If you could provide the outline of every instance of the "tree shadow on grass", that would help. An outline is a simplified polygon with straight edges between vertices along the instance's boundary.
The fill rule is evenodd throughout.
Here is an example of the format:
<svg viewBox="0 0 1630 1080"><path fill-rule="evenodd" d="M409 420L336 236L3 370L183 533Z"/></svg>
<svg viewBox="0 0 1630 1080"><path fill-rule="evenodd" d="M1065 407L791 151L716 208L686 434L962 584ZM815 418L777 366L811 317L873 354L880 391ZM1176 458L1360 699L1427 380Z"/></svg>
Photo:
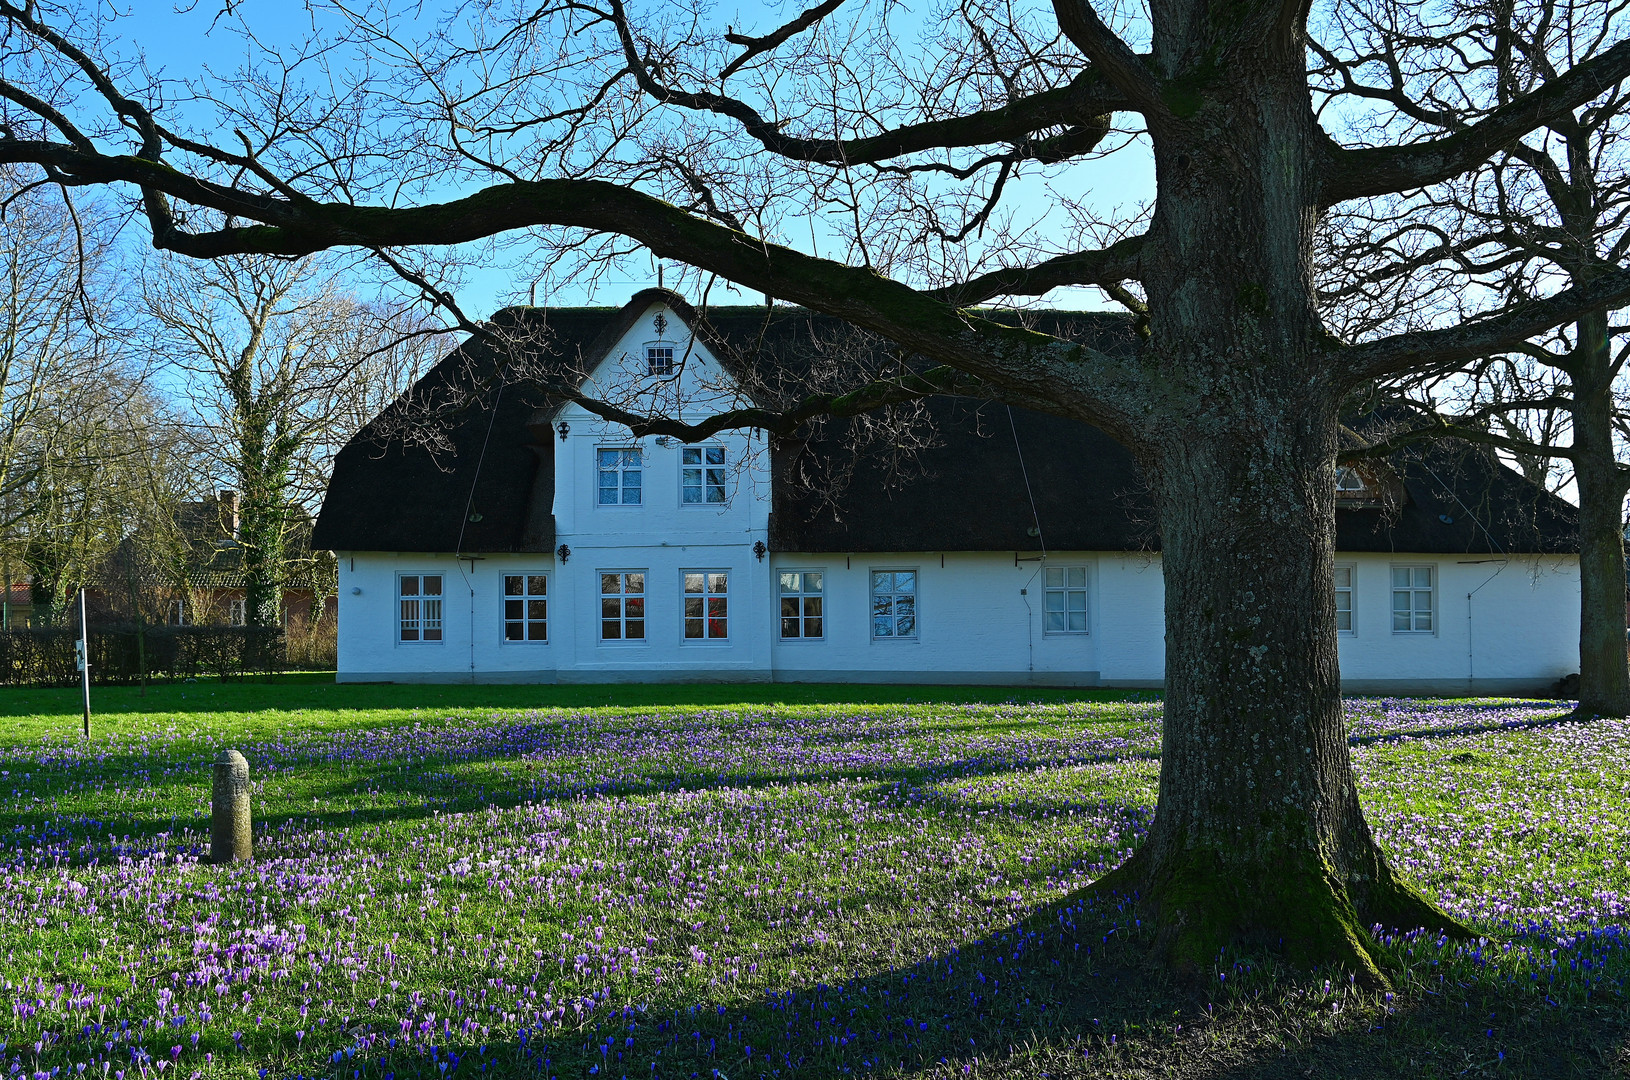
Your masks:
<svg viewBox="0 0 1630 1080"><path fill-rule="evenodd" d="M427 774L447 779L427 785L425 770L407 771L399 760L325 762L335 781L305 785L299 794L324 799L370 798L396 801L396 805L355 807L336 810L268 812L263 803L253 813L257 839L291 828L337 829L415 821L440 815L574 802L587 798L657 797L667 793L770 789L861 781L898 799L904 790L923 792L937 784L1078 765L1159 760L1153 750L1043 757L975 757L928 765L870 766L854 762L808 770L731 769L687 771L652 770L622 778L564 783L526 779L526 757L506 750L488 755L471 755L439 764L446 768ZM48 843L71 865L96 856L80 849L86 840L111 833L135 843L187 829L208 833L208 810L172 815L141 814L44 803L30 812L0 812L0 836L31 845ZM193 772L148 771L152 760L144 755L107 755L92 765L60 767L47 793L70 793L75 782L92 775L141 776L140 789L158 801L177 798L183 792L207 799L211 774L207 763L199 763ZM453 770L508 762L516 773L489 786L457 776ZM274 784L292 770L286 765L275 772L251 769L253 782ZM1049 809L1039 806L1029 811L1040 816ZM930 791L925 797L946 798Z"/></svg>
<svg viewBox="0 0 1630 1080"><path fill-rule="evenodd" d="M698 1001L694 995L629 1004L613 994L562 1000L567 1021L527 1027L520 1037L487 1038L480 1014L442 997L435 1026L420 1030L421 1014L404 1015L413 1038L389 1018L348 1046L329 1046L303 1070L291 1066L282 1076L431 1078L484 1076L607 1077L830 1077L862 1073L917 1076L1303 1078L1360 1078L1489 1075L1553 1078L1605 1075L1624 1054L1628 1018L1621 998L1556 1009L1540 989L1460 985L1402 995L1390 1004L1327 992L1327 972L1271 977L1224 957L1203 986L1181 984L1143 965L1150 939L1123 904L1065 898L965 946L832 983L814 983L736 996L723 984Z"/></svg>

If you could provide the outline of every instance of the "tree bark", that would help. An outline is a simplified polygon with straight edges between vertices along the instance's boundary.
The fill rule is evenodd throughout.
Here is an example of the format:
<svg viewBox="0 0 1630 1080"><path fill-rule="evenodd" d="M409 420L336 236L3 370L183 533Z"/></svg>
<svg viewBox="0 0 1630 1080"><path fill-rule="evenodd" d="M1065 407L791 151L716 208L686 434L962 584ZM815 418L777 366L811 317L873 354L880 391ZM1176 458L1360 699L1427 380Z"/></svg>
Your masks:
<svg viewBox="0 0 1630 1080"><path fill-rule="evenodd" d="M1627 660L1626 623L1626 581L1623 510L1626 486L1616 459L1613 437L1612 367L1607 313L1599 310L1579 321L1574 360L1570 365L1574 468L1579 500L1580 579L1581 586L1579 712L1615 716L1630 715L1630 664Z"/></svg>
<svg viewBox="0 0 1630 1080"><path fill-rule="evenodd" d="M1151 126L1161 198L1143 257L1149 305L1151 383L1160 391L1146 402L1153 436L1133 446L1157 506L1165 574L1167 643L1165 716L1158 809L1145 845L1098 887L1135 892L1158 928L1157 959L1194 973L1230 944L1258 945L1299 964L1337 962L1372 982L1382 982L1369 926L1459 928L1394 878L1364 821L1351 771L1340 693L1333 586L1335 453L1342 384L1324 352L1310 260L1321 195L1319 138L1306 87L1299 34L1236 25L1223 76L1173 104L1174 116Z"/></svg>

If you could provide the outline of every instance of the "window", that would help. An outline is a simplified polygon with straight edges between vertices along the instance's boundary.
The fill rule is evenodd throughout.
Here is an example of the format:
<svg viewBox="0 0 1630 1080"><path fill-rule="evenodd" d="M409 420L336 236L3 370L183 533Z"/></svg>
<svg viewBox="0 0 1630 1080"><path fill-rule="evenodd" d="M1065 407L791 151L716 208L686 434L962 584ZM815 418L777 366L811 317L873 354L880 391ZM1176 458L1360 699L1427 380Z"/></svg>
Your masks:
<svg viewBox="0 0 1630 1080"><path fill-rule="evenodd" d="M601 641L645 640L645 571L601 572L600 579L602 617Z"/></svg>
<svg viewBox="0 0 1630 1080"><path fill-rule="evenodd" d="M236 597L229 600L228 622L232 626L246 626L246 597Z"/></svg>
<svg viewBox="0 0 1630 1080"><path fill-rule="evenodd" d="M1045 634L1085 634L1087 630L1087 571L1085 566L1046 567L1043 609Z"/></svg>
<svg viewBox="0 0 1630 1080"><path fill-rule="evenodd" d="M399 640L403 642L438 642L443 640L443 575L422 575L403 575L399 577Z"/></svg>
<svg viewBox="0 0 1630 1080"><path fill-rule="evenodd" d="M670 345L647 345L646 352L647 372L649 376L672 376L674 369L674 347Z"/></svg>
<svg viewBox="0 0 1630 1080"><path fill-rule="evenodd" d="M721 640L728 637L728 574L724 571L688 571L682 571L683 587L683 631L685 640Z"/></svg>
<svg viewBox="0 0 1630 1080"><path fill-rule="evenodd" d="M682 448L682 501L685 505L722 504L726 501L725 472L725 448L716 446L687 446Z"/></svg>
<svg viewBox="0 0 1630 1080"><path fill-rule="evenodd" d="M780 632L781 639L817 639L824 637L823 608L823 588L824 576L821 571L784 571L779 574Z"/></svg>
<svg viewBox="0 0 1630 1080"><path fill-rule="evenodd" d="M874 639L914 639L917 635L916 591L917 576L916 570L871 571L872 635Z"/></svg>
<svg viewBox="0 0 1630 1080"><path fill-rule="evenodd" d="M1415 632L1429 633L1434 631L1433 615L1434 571L1433 566L1393 566L1392 571L1392 593L1393 629L1394 633Z"/></svg>
<svg viewBox="0 0 1630 1080"><path fill-rule="evenodd" d="M547 641L547 575L504 575L503 636L505 641Z"/></svg>
<svg viewBox="0 0 1630 1080"><path fill-rule="evenodd" d="M1353 565L1339 564L1334 567L1333 578L1337 627L1339 633L1352 633L1354 629L1353 618L1354 583L1356 569Z"/></svg>
<svg viewBox="0 0 1630 1080"><path fill-rule="evenodd" d="M1346 466L1337 468L1336 481L1336 494L1338 498L1357 498L1366 495L1367 488L1363 478L1355 469Z"/></svg>
<svg viewBox="0 0 1630 1080"><path fill-rule="evenodd" d="M597 450L598 478L598 501L600 505L639 505L642 500L642 451L637 447L601 448Z"/></svg>
<svg viewBox="0 0 1630 1080"><path fill-rule="evenodd" d="M169 625L188 625L186 606L185 602L181 600L174 600L169 603L167 613L167 621Z"/></svg>

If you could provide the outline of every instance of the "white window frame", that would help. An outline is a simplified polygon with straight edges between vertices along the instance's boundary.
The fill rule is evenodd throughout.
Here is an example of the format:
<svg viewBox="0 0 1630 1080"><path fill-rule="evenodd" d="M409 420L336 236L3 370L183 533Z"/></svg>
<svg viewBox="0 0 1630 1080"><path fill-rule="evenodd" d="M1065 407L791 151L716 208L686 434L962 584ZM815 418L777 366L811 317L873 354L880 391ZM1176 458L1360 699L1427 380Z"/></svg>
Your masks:
<svg viewBox="0 0 1630 1080"><path fill-rule="evenodd" d="M236 627L247 626L247 602L246 597L229 597L227 618L229 625Z"/></svg>
<svg viewBox="0 0 1630 1080"><path fill-rule="evenodd" d="M680 573L681 621L681 642L687 646L728 644L730 637L730 580L734 572L727 568L682 568ZM713 634L715 617L723 619L725 632L721 635ZM693 621L701 631L700 636L691 636ZM721 577L723 589L714 589ZM701 585L700 591L693 591L693 585ZM714 616L715 610L722 611L722 615ZM699 606L700 614L692 614Z"/></svg>
<svg viewBox="0 0 1630 1080"><path fill-rule="evenodd" d="M549 575L545 572L524 571L516 574L506 573L501 575L500 612L500 644L504 646L540 646L548 644L549 613ZM513 595L508 591L510 579L519 579L521 592ZM518 624L522 637L509 638L510 624ZM540 594L531 592L534 579L543 581L543 590ZM543 637L533 638L531 632L535 624L541 624ZM534 603L542 601L543 615L534 618ZM512 612L518 612L518 618L511 618Z"/></svg>
<svg viewBox="0 0 1630 1080"><path fill-rule="evenodd" d="M597 638L601 645L616 646L644 646L649 642L650 616L649 608L650 582L648 568L604 568L596 571L598 611L596 619L598 628ZM639 616L630 617L628 613L628 598L636 596L640 600ZM619 592L606 592L605 578L614 575L618 577ZM633 575L640 575L640 589L638 593L629 591L627 578ZM605 604L608 599L618 603L618 615L614 618L607 617ZM614 621L618 624L620 637L606 637L606 624ZM628 624L634 621L639 623L640 637L628 637Z"/></svg>
<svg viewBox="0 0 1630 1080"><path fill-rule="evenodd" d="M1436 563L1398 563L1391 565L1389 572L1389 605L1393 626L1393 633L1429 636L1436 635L1438 626L1437 601L1440 582ZM1399 628L1397 601L1400 592L1407 592L1411 597L1410 628ZM1427 606L1425 610L1428 624L1426 628L1419 628L1419 608L1414 606L1414 597L1421 592L1427 593ZM1415 571L1426 570L1429 576L1429 583L1424 589L1415 584ZM1396 584L1398 571L1409 571L1411 584L1405 588Z"/></svg>
<svg viewBox="0 0 1630 1080"><path fill-rule="evenodd" d="M803 642L824 641L827 616L825 609L825 586L826 570L817 567L799 568L789 567L778 570L776 576L777 637L780 642ZM785 589L784 580L787 575L798 575L798 590L790 592ZM811 618L819 620L821 631L817 636L804 633ZM819 585L813 592L806 588L806 575L819 575ZM788 618L796 623L799 631L797 635L789 636L784 633ZM797 614L787 616L785 604L790 600L796 604ZM812 599L817 605L817 614L809 616L807 604Z"/></svg>
<svg viewBox="0 0 1630 1080"><path fill-rule="evenodd" d="M1338 634L1345 636L1355 636L1356 626L1357 563L1339 561L1334 564L1332 583L1335 598ZM1344 593L1347 605L1345 613L1348 617L1348 626L1344 628L1340 626L1340 618L1343 613L1341 605ZM1345 570L1346 576L1346 586L1341 583L1342 575Z"/></svg>
<svg viewBox="0 0 1630 1080"><path fill-rule="evenodd" d="M647 377L671 378L677 370L679 352L676 343L664 340L646 342L643 348L643 355L645 363L645 373ZM657 370L655 363L664 358L659 355L666 351L666 370Z"/></svg>
<svg viewBox="0 0 1630 1080"><path fill-rule="evenodd" d="M645 462L644 448L636 444L617 444L613 445L596 445L594 458L595 490L595 506L600 509L610 509L639 507L643 505ZM605 488L600 482L603 471L601 455L607 453L619 453L617 468L613 470L618 480L617 488ZM610 489L617 493L618 502L602 502L601 493ZM630 452L638 455L635 469L628 469L625 455ZM639 474L639 483L631 486L625 483L629 471ZM633 490L639 497L633 501L626 500L626 493Z"/></svg>
<svg viewBox="0 0 1630 1080"><path fill-rule="evenodd" d="M443 645L446 638L446 581L444 573L397 573L396 606L397 646ZM411 602L416 605L413 630L419 636L410 638L404 636L408 628L404 605ZM436 578L438 592L431 594L423 592L425 579ZM404 594L403 585L409 578L415 582L413 594ZM432 601L436 606L436 614L433 621L427 607ZM425 637L432 630L438 635L434 638Z"/></svg>
<svg viewBox="0 0 1630 1080"><path fill-rule="evenodd" d="M1042 577L1042 623L1044 636L1055 637L1078 637L1090 634L1090 569L1082 564L1066 564L1058 566L1044 566ZM1073 594L1079 594L1081 599L1082 625L1080 629L1072 629L1068 627L1069 599ZM1053 629L1048 626L1048 616L1054 610L1049 606L1055 595L1060 597L1064 605L1056 610L1064 614L1065 628ZM1071 584L1069 573L1073 571L1080 572L1080 585ZM1053 573L1062 574L1062 583L1056 587L1050 583Z"/></svg>
<svg viewBox="0 0 1630 1080"><path fill-rule="evenodd" d="M921 637L921 576L919 568L914 566L880 566L868 568L868 620L870 628L870 639L874 642L919 641ZM909 635L896 633L878 634L878 622L879 616L878 599L885 594L890 598L890 613L885 616L896 629L901 616L896 608L900 597L911 596L911 607L912 631ZM884 593L879 593L877 576L881 574L896 575L909 572L912 576L912 588L908 591L898 589L898 579L893 580L891 588Z"/></svg>
<svg viewBox="0 0 1630 1080"><path fill-rule="evenodd" d="M171 600L167 606L167 625L178 626L190 625L187 616L187 605L185 600Z"/></svg>
<svg viewBox="0 0 1630 1080"><path fill-rule="evenodd" d="M728 457L726 447L720 443L682 444L680 455L680 506L686 509L723 507L728 505L729 497L727 465ZM698 473L696 487L701 497L699 501L690 501L686 498L689 472ZM694 464L687 461L687 456L693 451L697 453L698 459ZM718 490L719 498L714 500L707 498L713 489ZM718 459L717 463L710 461L710 455L716 452Z"/></svg>

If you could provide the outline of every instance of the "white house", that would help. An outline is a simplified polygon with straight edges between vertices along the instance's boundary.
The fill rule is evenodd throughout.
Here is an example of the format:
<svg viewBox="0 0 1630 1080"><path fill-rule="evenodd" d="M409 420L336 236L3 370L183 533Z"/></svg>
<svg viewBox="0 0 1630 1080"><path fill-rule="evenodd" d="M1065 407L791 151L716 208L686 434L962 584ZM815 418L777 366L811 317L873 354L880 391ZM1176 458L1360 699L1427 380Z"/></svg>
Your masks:
<svg viewBox="0 0 1630 1080"><path fill-rule="evenodd" d="M822 681L1160 686L1164 661L1162 565L1150 512L1130 456L1094 427L1020 410L952 399L933 404L930 444L909 454L903 477L885 463L890 445L846 452L839 424L799 441L775 441L754 430L728 431L697 445L631 435L557 395L567 385L645 413L658 408L691 421L774 394L766 370L808 375L843 332L832 321L795 309L713 308L704 320L676 294L647 289L621 309L514 309L494 321L525 347L497 378L492 348L474 341L452 354L340 453L313 543L339 553L339 680L344 681ZM1577 669L1578 569L1572 508L1482 454L1440 449L1340 479L1335 579L1344 687L1357 692L1532 692ZM1053 331L1124 339L1124 324L1110 315L1046 315ZM423 417L439 417L440 447L413 435Z"/></svg>

